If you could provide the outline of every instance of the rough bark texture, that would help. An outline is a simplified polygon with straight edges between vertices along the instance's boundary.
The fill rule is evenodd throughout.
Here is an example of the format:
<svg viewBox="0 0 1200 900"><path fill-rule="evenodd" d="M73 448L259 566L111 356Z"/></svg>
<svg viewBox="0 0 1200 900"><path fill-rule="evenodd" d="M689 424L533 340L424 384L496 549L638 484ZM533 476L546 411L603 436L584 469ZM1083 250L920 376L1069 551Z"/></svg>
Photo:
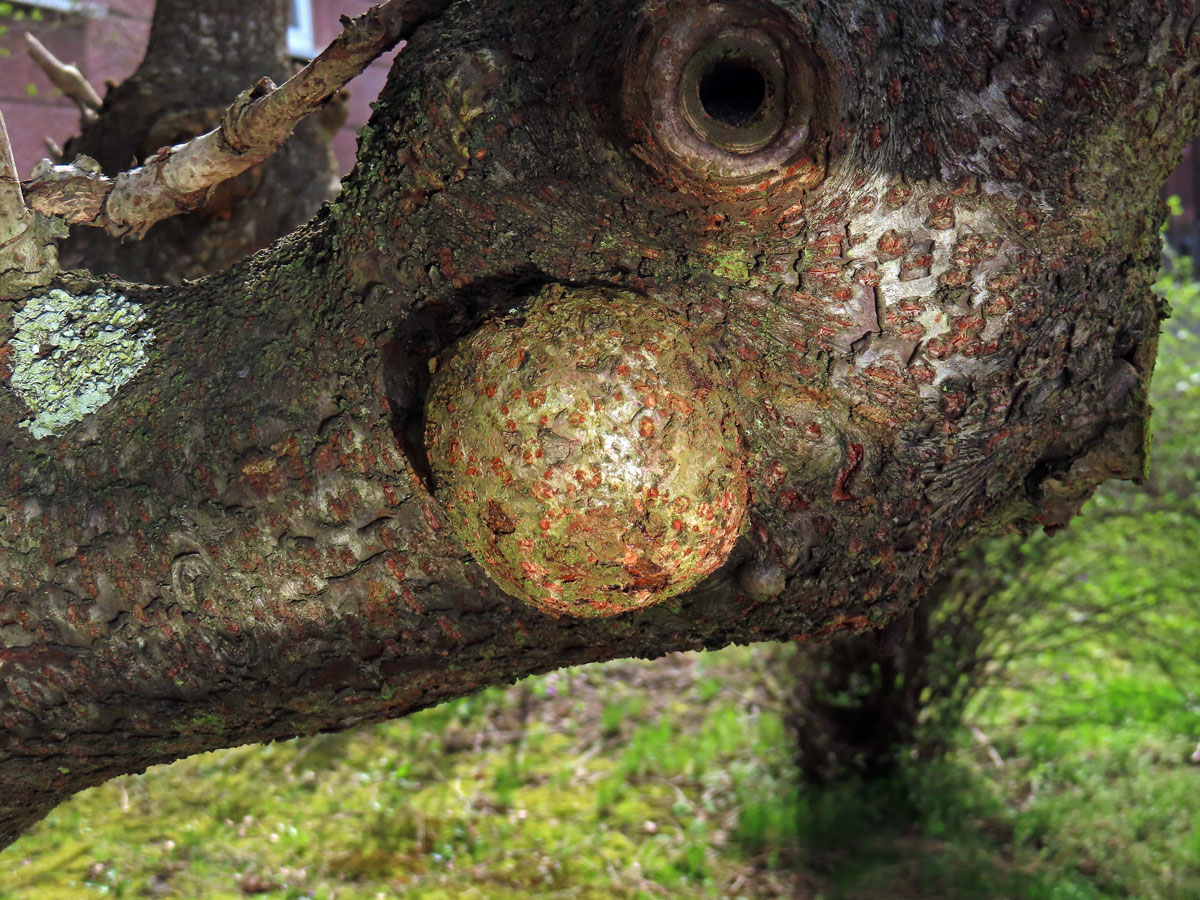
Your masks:
<svg viewBox="0 0 1200 900"><path fill-rule="evenodd" d="M554 4L501 0L456 5L400 53L341 200L311 223L228 273L174 290L64 277L63 292L121 308L120 334L148 360L108 403L49 437L34 438L26 403L59 402L30 387L0 394L4 482L0 487L0 838L6 841L70 793L113 776L204 749L376 722L534 672L595 660L768 639L820 639L881 624L906 610L945 561L986 526L1064 522L1100 479L1140 475L1148 380L1162 306L1149 290L1158 263L1159 185L1197 123L1200 13L1188 2L870 2L863 0ZM421 446L428 362L493 311L511 310L551 283L638 292L692 325L736 401L750 490L747 528L724 566L691 591L651 608L604 619L553 618L502 593L452 535ZM695 34L741 41L727 57L739 77L680 95L655 82L655 71L690 71ZM7 316L0 326L0 358L11 384L29 385L29 351ZM658 70L632 64L662 52L675 55ZM783 122L763 142L757 126L773 115Z"/></svg>
<svg viewBox="0 0 1200 900"><path fill-rule="evenodd" d="M295 68L287 55L288 0L246 3L241 0L157 0L147 52L135 74L110 90L98 117L64 148L66 162L81 153L98 161L104 173L113 176L146 160L159 149L179 143L216 127L223 112L237 96L266 76L281 84ZM198 214L158 225L150 242L125 241L81 227L61 249L64 268L82 268L155 283L175 283L221 270L303 223L329 195L337 173L329 148L330 136L317 120L302 122L292 139L274 157L218 187Z"/></svg>

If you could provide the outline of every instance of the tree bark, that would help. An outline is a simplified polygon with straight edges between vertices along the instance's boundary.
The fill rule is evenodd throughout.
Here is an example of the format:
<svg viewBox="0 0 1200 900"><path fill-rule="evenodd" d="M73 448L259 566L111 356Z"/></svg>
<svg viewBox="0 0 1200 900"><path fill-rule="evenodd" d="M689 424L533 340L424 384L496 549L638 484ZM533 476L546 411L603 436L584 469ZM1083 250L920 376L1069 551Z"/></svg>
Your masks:
<svg viewBox="0 0 1200 900"><path fill-rule="evenodd" d="M281 84L294 70L287 51L289 0L248 3L237 0L156 0L146 56L132 76L110 90L98 117L64 147L67 162L80 153L95 159L106 174L114 175L146 160L160 148L180 143L215 127L233 99L265 76ZM304 223L331 194L337 173L329 144L333 132L313 118L302 123L292 138L274 157L216 188L198 214L158 225L151 241L120 240L91 229L77 229L63 246L62 265L152 283L174 283L220 271Z"/></svg>
<svg viewBox="0 0 1200 900"><path fill-rule="evenodd" d="M1197 125L1200 14L1187 2L790 2L546 4L501 0L460 4L418 31L397 61L339 201L269 250L203 282L157 289L76 273L0 322L3 481L0 485L0 840L8 841L68 794L111 777L199 751L380 721L530 674L595 660L774 639L820 640L877 626L906 611L947 561L985 528L1062 524L1102 479L1141 476L1148 381L1163 304L1149 290L1159 261L1160 184ZM734 405L747 490L745 527L723 566L686 593L614 618L557 618L502 591L449 527L448 488L433 476L421 437L431 362L490 315L521 309L546 285L631 292L686 328ZM59 360L78 360L85 386L67 398L48 373ZM70 308L75 338L37 330ZM497 542L524 522L490 521Z"/></svg>

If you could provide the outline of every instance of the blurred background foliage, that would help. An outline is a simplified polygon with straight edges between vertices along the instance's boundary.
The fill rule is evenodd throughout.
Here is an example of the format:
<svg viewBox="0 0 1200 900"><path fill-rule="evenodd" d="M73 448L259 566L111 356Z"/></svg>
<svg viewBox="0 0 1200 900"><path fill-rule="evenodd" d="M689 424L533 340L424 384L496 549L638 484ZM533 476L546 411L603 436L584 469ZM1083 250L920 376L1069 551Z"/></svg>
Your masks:
<svg viewBox="0 0 1200 900"><path fill-rule="evenodd" d="M1110 484L1059 534L993 538L963 558L915 616L908 634L886 633L824 648L763 646L563 670L368 729L204 755L114 781L75 797L0 857L0 900L171 897L216 900L254 896L317 900L383 898L577 898L583 900L818 898L1012 898L1022 900L1195 900L1200 894L1200 637L1195 590L1200 581L1200 502L1194 490L1200 468L1200 291L1189 261L1168 254L1160 287L1172 306L1155 375L1152 468L1147 485Z"/></svg>

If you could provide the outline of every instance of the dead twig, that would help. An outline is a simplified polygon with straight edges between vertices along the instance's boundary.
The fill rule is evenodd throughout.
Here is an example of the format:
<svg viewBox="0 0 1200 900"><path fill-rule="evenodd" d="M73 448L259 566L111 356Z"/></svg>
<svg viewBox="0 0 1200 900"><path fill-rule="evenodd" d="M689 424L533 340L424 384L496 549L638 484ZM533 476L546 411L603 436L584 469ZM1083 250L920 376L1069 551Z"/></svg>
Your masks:
<svg viewBox="0 0 1200 900"><path fill-rule="evenodd" d="M108 179L83 157L70 165L39 164L32 180L25 185L27 202L34 210L72 222L102 228L114 236L134 235L140 238L157 221L198 208L214 186L267 159L285 142L302 119L319 108L372 61L412 33L418 25L439 14L452 0L389 0L352 20L343 18L343 32L317 57L280 87L266 77L240 95L224 113L219 127L182 144L160 150L140 167Z"/></svg>
<svg viewBox="0 0 1200 900"><path fill-rule="evenodd" d="M85 124L97 119L97 111L101 108L102 102L99 95L75 65L63 63L48 50L32 33L26 32L24 37L28 54L43 71L54 86L75 103Z"/></svg>
<svg viewBox="0 0 1200 900"><path fill-rule="evenodd" d="M43 136L43 144L47 152L50 154L54 161L61 161L64 156L64 152L61 146L49 136Z"/></svg>
<svg viewBox="0 0 1200 900"><path fill-rule="evenodd" d="M976 741L983 747L992 763L997 769L1001 769L1005 768L1005 762L987 735L982 732L978 727L972 727L971 732Z"/></svg>

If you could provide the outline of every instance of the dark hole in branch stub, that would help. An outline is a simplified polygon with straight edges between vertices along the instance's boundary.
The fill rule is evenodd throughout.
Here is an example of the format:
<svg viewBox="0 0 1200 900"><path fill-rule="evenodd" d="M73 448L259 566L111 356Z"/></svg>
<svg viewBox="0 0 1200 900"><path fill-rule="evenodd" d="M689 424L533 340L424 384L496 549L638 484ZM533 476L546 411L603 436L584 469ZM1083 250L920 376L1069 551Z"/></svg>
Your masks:
<svg viewBox="0 0 1200 900"><path fill-rule="evenodd" d="M723 60L714 64L703 77L699 86L699 98L705 113L714 120L729 127L740 127L752 120L762 107L767 95L767 82L761 72L750 63L740 60Z"/></svg>

